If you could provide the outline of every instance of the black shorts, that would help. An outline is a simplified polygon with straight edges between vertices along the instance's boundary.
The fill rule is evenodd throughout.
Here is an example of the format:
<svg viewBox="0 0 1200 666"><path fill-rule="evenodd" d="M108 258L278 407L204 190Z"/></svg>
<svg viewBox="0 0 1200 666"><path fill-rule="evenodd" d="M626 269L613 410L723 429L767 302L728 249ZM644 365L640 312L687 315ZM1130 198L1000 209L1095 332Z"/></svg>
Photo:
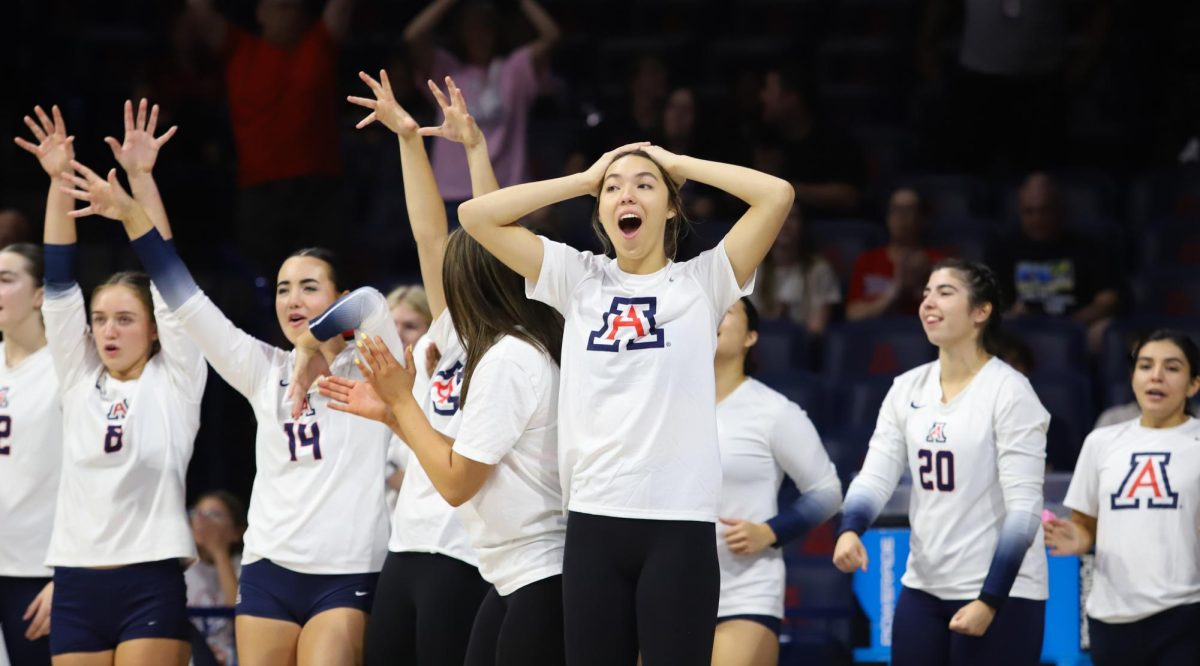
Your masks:
<svg viewBox="0 0 1200 666"><path fill-rule="evenodd" d="M182 566L179 560L171 559L157 562L134 564L111 569L56 567L53 580L55 584L51 612L50 650L53 655L114 650L120 643L135 639L156 638L189 641L192 629L186 610L186 590Z"/></svg>
<svg viewBox="0 0 1200 666"><path fill-rule="evenodd" d="M353 608L369 614L378 577L377 573L343 574L304 574L287 569L267 560L259 560L242 567L236 610L236 614L287 621L303 626L314 616L324 611L339 608Z"/></svg>

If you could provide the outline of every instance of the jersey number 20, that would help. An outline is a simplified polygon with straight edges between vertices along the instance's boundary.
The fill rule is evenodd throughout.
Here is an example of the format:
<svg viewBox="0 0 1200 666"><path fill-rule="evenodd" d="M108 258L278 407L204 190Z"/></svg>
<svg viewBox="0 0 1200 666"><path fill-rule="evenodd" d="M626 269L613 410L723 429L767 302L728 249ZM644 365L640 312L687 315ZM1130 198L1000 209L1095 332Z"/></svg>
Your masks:
<svg viewBox="0 0 1200 666"><path fill-rule="evenodd" d="M926 490L953 491L955 487L954 456L952 451L944 450L933 451L928 449L919 449L918 454L921 464L919 471L919 480L922 488Z"/></svg>

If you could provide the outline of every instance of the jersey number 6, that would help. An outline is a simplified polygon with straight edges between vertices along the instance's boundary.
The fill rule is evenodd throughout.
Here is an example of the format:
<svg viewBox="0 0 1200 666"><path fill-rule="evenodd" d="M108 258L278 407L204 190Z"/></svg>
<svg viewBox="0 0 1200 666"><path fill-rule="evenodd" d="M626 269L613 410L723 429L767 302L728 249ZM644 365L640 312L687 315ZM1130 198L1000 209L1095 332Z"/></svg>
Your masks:
<svg viewBox="0 0 1200 666"><path fill-rule="evenodd" d="M111 425L107 427L104 445L104 449L105 453L114 453L121 450L123 446L123 427L118 425Z"/></svg>
<svg viewBox="0 0 1200 666"><path fill-rule="evenodd" d="M919 479L922 488L926 490L953 491L955 487L954 460L953 452L946 450L932 451L928 449L919 449L918 454L921 464L919 471Z"/></svg>

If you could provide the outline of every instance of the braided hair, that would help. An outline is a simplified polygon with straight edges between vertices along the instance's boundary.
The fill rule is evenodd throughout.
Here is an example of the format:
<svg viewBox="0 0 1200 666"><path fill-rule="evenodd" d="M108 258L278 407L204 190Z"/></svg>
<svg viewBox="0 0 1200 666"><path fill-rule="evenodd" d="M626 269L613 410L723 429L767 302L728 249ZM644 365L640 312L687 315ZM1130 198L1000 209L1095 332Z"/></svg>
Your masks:
<svg viewBox="0 0 1200 666"><path fill-rule="evenodd" d="M974 309L990 303L992 309L979 334L978 343L989 355L999 355L1002 350L1002 341L1001 314L1003 310L1003 294L994 271L983 263L959 258L949 258L938 261L933 267L932 271L943 269L954 270L967 286L969 307Z"/></svg>

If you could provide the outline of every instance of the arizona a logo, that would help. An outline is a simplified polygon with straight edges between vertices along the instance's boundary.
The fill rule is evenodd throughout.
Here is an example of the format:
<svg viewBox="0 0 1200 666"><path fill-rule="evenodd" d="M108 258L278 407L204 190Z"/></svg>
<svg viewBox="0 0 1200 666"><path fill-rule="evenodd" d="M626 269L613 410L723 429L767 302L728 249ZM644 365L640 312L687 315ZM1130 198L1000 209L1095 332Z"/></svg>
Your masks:
<svg viewBox="0 0 1200 666"><path fill-rule="evenodd" d="M108 412L107 419L111 421L122 420L127 416L128 409L129 407L127 398L113 403Z"/></svg>
<svg viewBox="0 0 1200 666"><path fill-rule="evenodd" d="M0 387L0 408L7 408L9 405L8 401L8 397L9 387Z"/></svg>
<svg viewBox="0 0 1200 666"><path fill-rule="evenodd" d="M608 311L603 314L603 322L600 328L590 333L587 350L597 351L618 352L624 340L626 350L661 348L665 346L664 333L656 326L657 297L614 297Z"/></svg>
<svg viewBox="0 0 1200 666"><path fill-rule="evenodd" d="M1116 493L1110 496L1112 509L1134 509L1142 507L1142 500L1145 499L1147 508L1156 509L1178 509L1178 493L1171 490L1168 474L1168 466L1171 456L1169 452L1132 453L1130 468Z"/></svg>
<svg viewBox="0 0 1200 666"><path fill-rule="evenodd" d="M947 423L943 422L934 422L932 425L930 430L926 437L926 441L932 443L944 443L947 441L944 429Z"/></svg>
<svg viewBox="0 0 1200 666"><path fill-rule="evenodd" d="M448 416L454 415L458 410L463 370L463 365L461 361L457 361L453 366L446 370L435 372L431 379L430 391L434 409L437 414Z"/></svg>

